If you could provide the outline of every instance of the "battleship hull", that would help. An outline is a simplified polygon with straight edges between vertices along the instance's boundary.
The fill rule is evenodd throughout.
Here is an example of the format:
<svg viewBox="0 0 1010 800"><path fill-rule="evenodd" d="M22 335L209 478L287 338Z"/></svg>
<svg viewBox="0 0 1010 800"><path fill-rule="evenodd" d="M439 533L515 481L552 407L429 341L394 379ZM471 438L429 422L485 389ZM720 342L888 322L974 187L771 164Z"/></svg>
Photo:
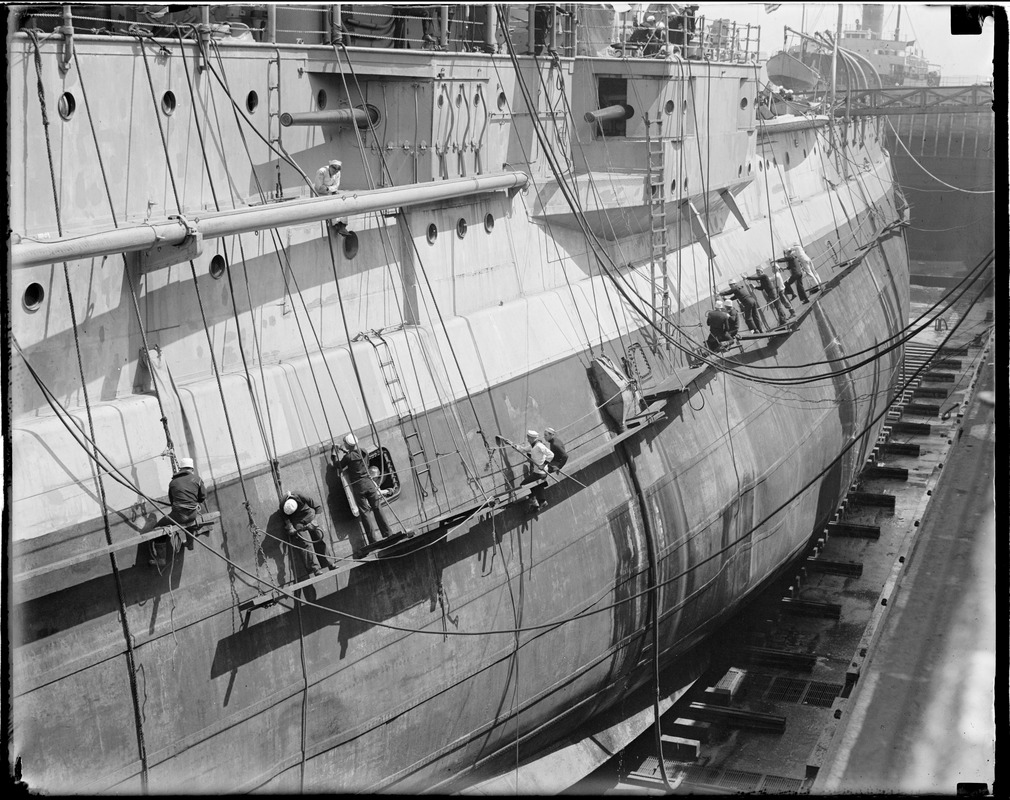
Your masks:
<svg viewBox="0 0 1010 800"><path fill-rule="evenodd" d="M202 270L145 256L72 259L12 268L12 327L25 363L13 365L12 746L27 784L44 792L455 791L510 769L607 712L652 680L655 661L673 668L799 552L834 510L870 450L897 379L900 350L888 347L908 316L908 257L896 217L888 155L865 127L844 146L865 169L853 173L817 126L802 119L757 133L736 107L754 68L723 65L720 81L712 92L724 98L734 136L694 162L691 179L716 183L689 203L706 207L706 226L686 218L673 222L667 267L676 280L675 319L697 335L714 289L768 261L769 247L800 239L821 265L822 285L789 334L748 342L731 370L705 364L660 339L603 272L554 199L543 164L526 163L535 191L428 203L390 218L361 214L342 221L356 233L357 261L331 227L305 225L284 235L291 261L279 270L259 231L229 239L231 266L223 276L203 268L212 253L189 254ZM388 512L399 527L423 527L416 546L381 558L354 559L363 537L328 453L347 429L382 446L400 479ZM161 569L149 565L149 544L131 542L154 526L169 473L162 416L178 449L195 456L219 520ZM625 220L602 246L625 257L621 280L649 296L648 235L634 216L649 208L648 189L635 171L600 202ZM339 568L309 585L278 510L278 483L322 499L321 523ZM548 506L534 515L517 496L524 462L504 440L551 425L565 438L572 459L546 490ZM26 179L43 163L31 113L15 134L12 184L22 199L12 228L43 243L52 209ZM64 187L64 232L103 228L105 213L83 200L100 182L87 132L63 128L56 152L74 153L80 182ZM650 410L631 423L610 415L593 374L602 356L624 366ZM136 224L144 201L127 191L153 179L164 199L170 182L149 163L139 174L126 158L126 174L112 179ZM14 44L13 90L30 110L35 86L30 42ZM80 68L89 78L107 67L110 44L79 42ZM116 101L91 81L98 122L114 139ZM207 200L199 161L185 166L191 216ZM139 121L120 152L136 154L157 143L155 126ZM294 96L303 47L278 62ZM194 144L190 122L170 145L178 164ZM134 45L114 50L144 89ZM514 144L484 125L499 164ZM49 42L42 47L53 93L59 51ZM431 179L463 162L427 155ZM47 288L44 308L31 308L25 293L36 283ZM440 124L437 82L421 109ZM571 102L579 112L579 67L559 67L576 86ZM228 57L260 64L261 55L238 46ZM70 298L90 299L72 326ZM158 71L158 96L179 72ZM89 456L75 430L103 449ZM218 158L239 139L224 133ZM344 249L330 270L333 241ZM689 207L671 197L668 214ZM463 59L461 75L483 65ZM606 72L606 58L585 62Z"/></svg>

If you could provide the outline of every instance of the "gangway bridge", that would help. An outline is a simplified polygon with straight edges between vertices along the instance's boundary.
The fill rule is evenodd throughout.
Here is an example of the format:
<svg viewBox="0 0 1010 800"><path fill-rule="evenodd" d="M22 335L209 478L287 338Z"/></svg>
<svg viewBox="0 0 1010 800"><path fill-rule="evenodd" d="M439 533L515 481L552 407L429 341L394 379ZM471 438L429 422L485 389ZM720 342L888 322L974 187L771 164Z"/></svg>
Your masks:
<svg viewBox="0 0 1010 800"><path fill-rule="evenodd" d="M994 99L993 87L977 84L960 86L939 86L895 87L872 89L855 89L838 96L834 112L834 116L871 117L932 114L960 114L978 112L992 112ZM823 97L823 91L799 92L794 95L796 100L814 101Z"/></svg>

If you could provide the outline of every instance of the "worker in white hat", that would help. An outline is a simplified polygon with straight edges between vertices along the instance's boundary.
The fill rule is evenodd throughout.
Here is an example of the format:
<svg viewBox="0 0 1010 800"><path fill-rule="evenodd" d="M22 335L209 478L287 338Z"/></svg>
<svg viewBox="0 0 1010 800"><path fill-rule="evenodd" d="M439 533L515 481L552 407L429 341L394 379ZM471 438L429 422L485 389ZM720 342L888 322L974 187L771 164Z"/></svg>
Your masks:
<svg viewBox="0 0 1010 800"><path fill-rule="evenodd" d="M339 160L330 160L326 166L320 168L317 172L315 186L316 192L321 195L332 194L339 191L342 171L342 162Z"/></svg>
<svg viewBox="0 0 1010 800"><path fill-rule="evenodd" d="M172 543L174 552L178 552L182 545L192 551L194 544L191 530L197 521L200 507L206 498L204 482L197 472L192 458L185 457L178 459L177 468L168 486L168 498L172 510L158 522L158 527L172 528L165 536L151 541L149 548L149 563L160 568L167 565L168 545ZM185 529L185 537L179 528Z"/></svg>
<svg viewBox="0 0 1010 800"><path fill-rule="evenodd" d="M551 449L541 438L537 430L527 430L527 446L521 449L528 453L530 465L528 473L520 485L531 485L530 503L532 510L536 511L547 506L547 501L544 493L546 480L548 472L548 463L553 459L553 453Z"/></svg>
<svg viewBox="0 0 1010 800"><path fill-rule="evenodd" d="M324 568L332 569L335 565L328 557L324 534L315 519L320 509L315 500L300 493L288 491L282 499L280 505L280 510L287 534L294 540L295 545L302 550L305 567L308 573L314 576L322 573Z"/></svg>
<svg viewBox="0 0 1010 800"><path fill-rule="evenodd" d="M383 539L391 538L392 532L382 510L385 499L379 484L370 473L367 455L359 445L355 436L349 432L343 439L343 446L334 445L331 451L331 459L334 466L343 471L354 494L355 500L361 512L359 516L367 545L377 544L369 517L370 511Z"/></svg>

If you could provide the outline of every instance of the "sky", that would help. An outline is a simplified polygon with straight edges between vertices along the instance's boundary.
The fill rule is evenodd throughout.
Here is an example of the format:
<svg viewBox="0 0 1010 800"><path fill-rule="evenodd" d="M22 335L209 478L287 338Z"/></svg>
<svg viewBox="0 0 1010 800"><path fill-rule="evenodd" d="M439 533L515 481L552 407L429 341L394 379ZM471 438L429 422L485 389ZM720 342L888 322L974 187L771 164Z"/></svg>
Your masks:
<svg viewBox="0 0 1010 800"><path fill-rule="evenodd" d="M902 4L900 34L902 41L915 41L922 54L930 63L939 65L942 76L992 76L994 49L994 26L991 18L987 19L980 36L954 36L949 33L950 4ZM761 25L761 50L769 56L782 47L784 25L800 30L805 8L806 31L836 29L838 4L812 3L782 3L777 10L766 14L765 3L732 3L698 2L700 15L708 19L725 18L741 23ZM897 4L885 4L883 19L884 38L893 38L897 17ZM854 29L856 20L862 18L862 3L843 3L843 26Z"/></svg>

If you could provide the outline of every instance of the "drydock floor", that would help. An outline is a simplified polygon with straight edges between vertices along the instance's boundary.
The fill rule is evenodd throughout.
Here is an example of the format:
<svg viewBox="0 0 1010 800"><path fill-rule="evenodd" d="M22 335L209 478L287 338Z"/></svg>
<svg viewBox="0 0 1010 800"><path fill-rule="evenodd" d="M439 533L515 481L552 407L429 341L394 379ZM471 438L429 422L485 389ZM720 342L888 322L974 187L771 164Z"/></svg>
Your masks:
<svg viewBox="0 0 1010 800"><path fill-rule="evenodd" d="M995 586L994 461L994 360L990 335L992 299L969 310L945 314L944 323L920 333L905 350L908 373L940 344L962 312L968 315L899 412L891 411L885 424L891 429L821 542L781 581L758 598L711 643L713 668L662 719L666 772L677 794L788 793L942 793L994 787ZM652 730L566 793L573 794L664 794ZM909 316L913 320L940 296L938 290L915 287Z"/></svg>

